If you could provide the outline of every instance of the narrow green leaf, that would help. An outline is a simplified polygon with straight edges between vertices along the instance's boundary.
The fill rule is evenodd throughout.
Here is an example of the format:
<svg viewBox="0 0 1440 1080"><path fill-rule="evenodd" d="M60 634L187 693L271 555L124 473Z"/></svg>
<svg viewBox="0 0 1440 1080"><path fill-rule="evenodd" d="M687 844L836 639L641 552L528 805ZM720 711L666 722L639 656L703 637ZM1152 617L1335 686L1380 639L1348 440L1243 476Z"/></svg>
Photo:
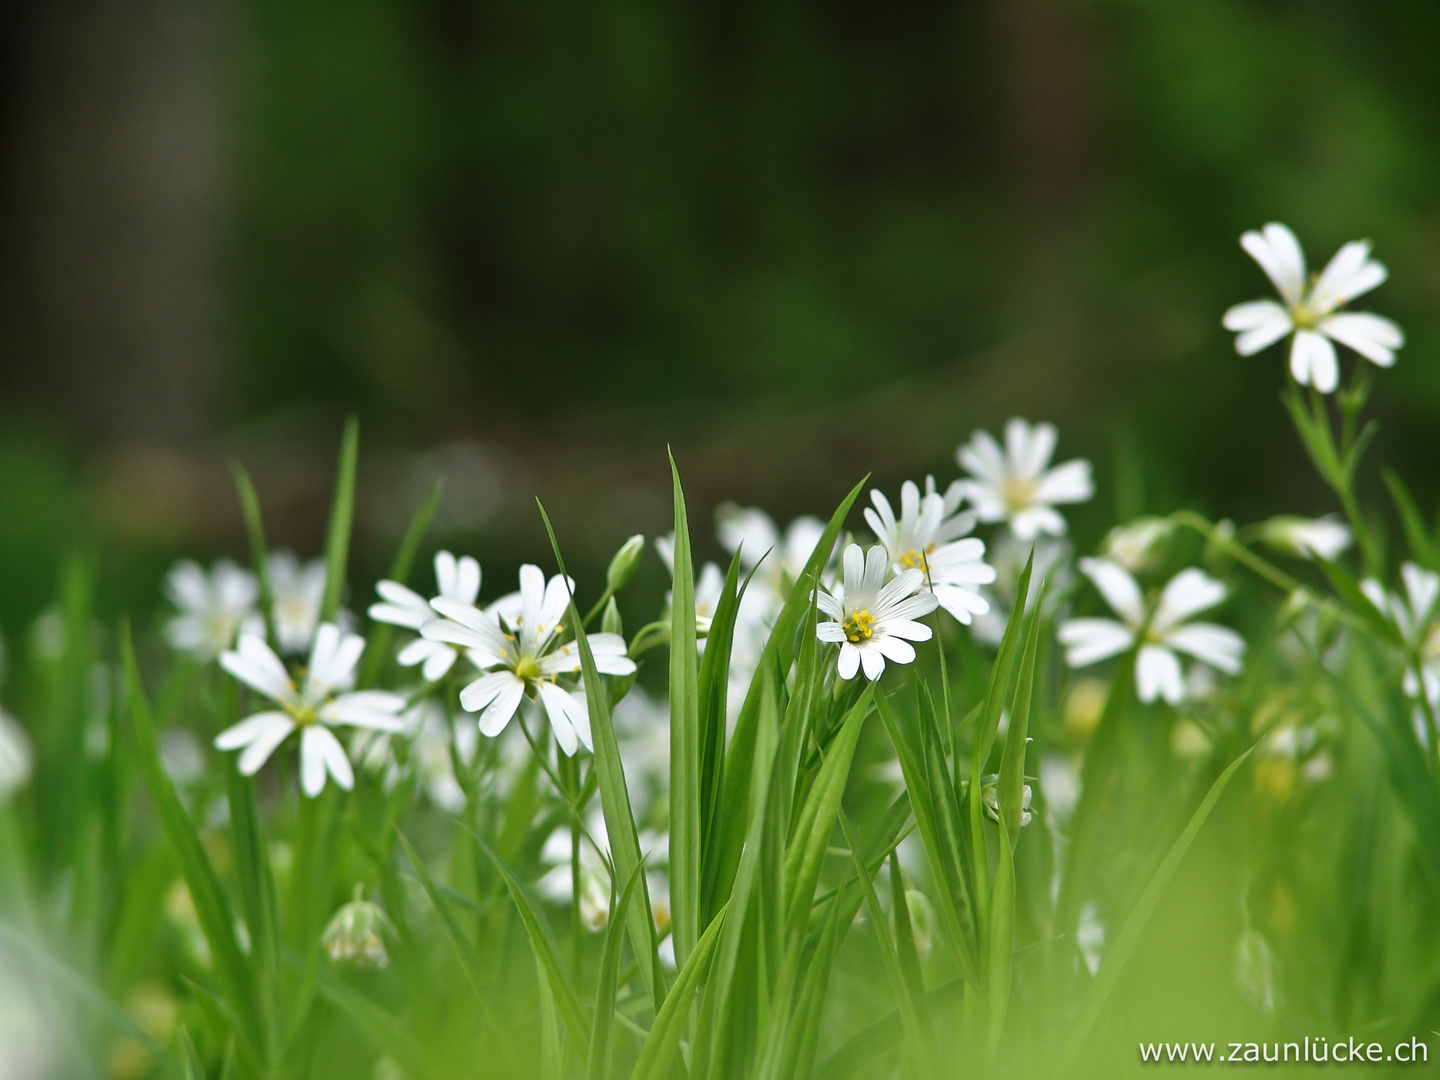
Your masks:
<svg viewBox="0 0 1440 1080"><path fill-rule="evenodd" d="M413 1080L427 1080L438 1075L421 1047L410 1034L405 1024L331 971L323 968L318 972L317 985L320 993L351 1021L356 1031L367 1039L374 1047L394 1060Z"/></svg>
<svg viewBox="0 0 1440 1080"><path fill-rule="evenodd" d="M1404 649L1408 646L1396 625L1380 611L1359 586L1352 576L1337 564L1316 556L1314 560L1348 607L1362 618L1375 635L1395 648Z"/></svg>
<svg viewBox="0 0 1440 1080"><path fill-rule="evenodd" d="M618 977L625 930L625 919L644 866L636 868L616 899L612 883L612 903L605 935L597 983L594 1014L590 1032L587 1071L588 1080L609 1080L612 1068L613 1048L613 1033Z"/></svg>
<svg viewBox="0 0 1440 1080"><path fill-rule="evenodd" d="M999 810L1012 851L1019 838L1023 808L1024 770L1040 628L1043 608L1048 582L1042 581L1028 625L1000 767L997 791Z"/></svg>
<svg viewBox="0 0 1440 1080"><path fill-rule="evenodd" d="M233 854L241 896L241 905L251 940L252 957L256 960L259 983L259 999L268 1039L273 1041L275 1029L274 1010L274 992L277 984L278 954L277 908L269 861L260 829L255 803L253 779L238 775L233 755L227 755L225 769ZM234 694L234 683L227 680L226 697Z"/></svg>
<svg viewBox="0 0 1440 1080"><path fill-rule="evenodd" d="M357 417L351 416L346 422L342 438L336 482L325 547L326 583L320 617L323 622L333 621L339 608L345 584L354 513L356 476L359 441L359 423Z"/></svg>
<svg viewBox="0 0 1440 1080"><path fill-rule="evenodd" d="M999 825L1000 839L998 861L989 912L990 918L987 936L987 996L989 1027L988 1048L992 1056L998 1051L1010 994L1013 954L1013 937L1015 917L1015 875L1013 859L1014 844L1009 838L1006 818L1002 816Z"/></svg>
<svg viewBox="0 0 1440 1080"><path fill-rule="evenodd" d="M701 751L699 720L699 678L696 639L694 582L687 514L678 470L671 454L670 458L674 498L674 565L669 674L670 727L670 836L669 869L673 938L677 965L683 967L698 937L701 854L701 804L700 783Z"/></svg>
<svg viewBox="0 0 1440 1080"><path fill-rule="evenodd" d="M268 551L259 501L248 473L238 461L231 464L252 553L252 561L258 582L260 594L259 601L265 624L267 641L274 647L277 643L273 607L273 591L268 572Z"/></svg>
<svg viewBox="0 0 1440 1080"><path fill-rule="evenodd" d="M914 936L903 872L899 862L898 853L892 852L890 856L890 874L891 894L896 950L905 979L905 984L913 1000L919 1002L924 996L924 982L919 955Z"/></svg>
<svg viewBox="0 0 1440 1080"><path fill-rule="evenodd" d="M461 963L462 968L472 989L484 1007L489 989L482 959L474 946L461 928L447 898L436 885L418 854L402 832L395 827L395 835L404 849L427 895L440 918L446 937Z"/></svg>
<svg viewBox="0 0 1440 1080"><path fill-rule="evenodd" d="M185 1080L206 1080L206 1073L202 1062L189 1034L187 1026L181 1022L176 1029L183 1063Z"/></svg>
<svg viewBox="0 0 1440 1080"><path fill-rule="evenodd" d="M830 747L797 821L785 859L785 881L789 894L787 923L793 929L803 929L808 921L825 854L848 779L854 753L863 724L870 711L875 694L875 685L872 681L866 688L857 704L850 710Z"/></svg>
<svg viewBox="0 0 1440 1080"><path fill-rule="evenodd" d="M642 861L638 836L605 686L598 672L586 634L578 630L582 626L572 593L567 612L570 625L577 628L576 641L580 658L594 747L594 764L615 874L626 881ZM631 909L628 920L632 951L636 957L641 977L658 1011L665 996L664 979L660 969L648 886L642 873L640 880L640 903ZM537 501L562 577L568 577L557 539L547 514Z"/></svg>
<svg viewBox="0 0 1440 1080"><path fill-rule="evenodd" d="M1426 525L1424 519L1408 489L1395 471L1387 466L1381 470L1384 481L1399 513L1412 555L1416 562L1433 570L1440 570L1440 546Z"/></svg>
<svg viewBox="0 0 1440 1080"><path fill-rule="evenodd" d="M705 651L699 667L700 825L702 863L701 872L702 901L700 905L700 919L704 921L706 913L703 896L705 841L714 835L714 817L722 797L730 666L736 621L742 596L754 572L742 583L740 579L741 563L738 551L732 559L727 571L706 639Z"/></svg>
<svg viewBox="0 0 1440 1080"><path fill-rule="evenodd" d="M212 1029L218 1042L226 1043L240 1070L247 1076L256 1079L267 1077L270 1073L261 1062L256 1050L245 1037L232 1010L207 988L182 974L179 979L190 991Z"/></svg>
<svg viewBox="0 0 1440 1080"><path fill-rule="evenodd" d="M462 825L501 874L520 915L541 970L545 974L563 1022L582 1058L587 1057L589 1045L589 1025L585 1019L579 997L559 956L559 949L548 921L538 902L511 869L479 834ZM642 872L637 868L631 875Z"/></svg>
<svg viewBox="0 0 1440 1080"><path fill-rule="evenodd" d="M390 567L388 579L403 584L407 582L420 545L429 526L443 491L443 477L437 475L426 497L420 504L410 522ZM372 624L367 640L363 664L356 684L363 690L373 686L389 656L394 627L387 623L376 622Z"/></svg>
<svg viewBox="0 0 1440 1080"><path fill-rule="evenodd" d="M666 998L642 1047L632 1074L632 1080L664 1080L669 1075L687 1020L694 993L706 974L725 922L725 910L721 910L715 917L700 938Z"/></svg>
<svg viewBox="0 0 1440 1080"><path fill-rule="evenodd" d="M1067 1073L1079 1052L1147 923L1184 856L1233 776L1254 750L1253 745L1233 761L1218 777L1159 867L1154 874L1105 955L1095 979L1089 986L1062 1050L1057 1074Z"/></svg>
<svg viewBox="0 0 1440 1080"><path fill-rule="evenodd" d="M847 1080L867 1064L900 1043L905 1036L901 1014L897 1009L860 1030L822 1062L814 1074L814 1080ZM926 994L921 1005L920 1013L923 1018L932 1018L963 999L966 984L962 977L957 977L939 985Z"/></svg>
<svg viewBox="0 0 1440 1080"><path fill-rule="evenodd" d="M219 882L194 825L180 801L172 780L163 766L152 719L138 673L128 623L120 629L120 649L125 676L129 709L136 740L138 759L162 829L174 852L194 903L200 927L211 950L215 973L237 1018L242 1035L265 1054L265 1038L253 975L235 937L235 924L228 899Z"/></svg>

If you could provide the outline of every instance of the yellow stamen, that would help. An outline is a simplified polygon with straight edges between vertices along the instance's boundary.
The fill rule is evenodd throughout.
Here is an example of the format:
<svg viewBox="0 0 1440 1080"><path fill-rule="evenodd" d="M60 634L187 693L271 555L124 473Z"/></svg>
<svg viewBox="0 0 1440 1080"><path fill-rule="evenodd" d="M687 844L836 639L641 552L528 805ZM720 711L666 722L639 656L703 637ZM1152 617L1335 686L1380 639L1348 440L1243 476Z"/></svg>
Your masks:
<svg viewBox="0 0 1440 1080"><path fill-rule="evenodd" d="M912 548L901 556L898 561L901 566L908 569L916 569L925 570L927 566L927 556L934 551L936 545L932 542L922 551Z"/></svg>
<svg viewBox="0 0 1440 1080"><path fill-rule="evenodd" d="M842 624L842 628L847 640L853 644L871 638L876 620L867 610L860 610L845 617Z"/></svg>
<svg viewBox="0 0 1440 1080"><path fill-rule="evenodd" d="M1034 495L1036 485L1033 479L1017 476L1007 476L1002 485L1002 495L1009 507L1013 510L1019 510L1028 506Z"/></svg>

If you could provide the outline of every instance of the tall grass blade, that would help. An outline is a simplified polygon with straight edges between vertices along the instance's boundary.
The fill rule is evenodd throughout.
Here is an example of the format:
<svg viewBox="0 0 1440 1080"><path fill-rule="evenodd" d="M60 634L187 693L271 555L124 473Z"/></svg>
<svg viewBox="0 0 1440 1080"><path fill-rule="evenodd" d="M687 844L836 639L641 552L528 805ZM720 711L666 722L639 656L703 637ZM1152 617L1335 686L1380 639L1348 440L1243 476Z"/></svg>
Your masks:
<svg viewBox="0 0 1440 1080"><path fill-rule="evenodd" d="M670 457L674 499L674 568L669 673L670 731L670 835L669 868L674 945L677 965L683 967L699 935L699 896L701 876L701 738L699 712L699 682L693 569L685 501L673 453Z"/></svg>
<svg viewBox="0 0 1440 1080"><path fill-rule="evenodd" d="M846 1080L866 1065L897 1045L905 1038L905 1030L900 1011L897 1009L863 1028L849 1039L823 1061L813 1075L815 1080ZM943 983L926 993L919 1010L922 1019L932 1018L961 1000L965 991L965 980L960 976Z"/></svg>
<svg viewBox="0 0 1440 1080"><path fill-rule="evenodd" d="M997 790L998 805L1012 851L1019 838L1023 808L1024 771L1040 629L1043 608L1048 582L1042 581L1028 625L1005 742L1002 753Z"/></svg>
<svg viewBox="0 0 1440 1080"><path fill-rule="evenodd" d="M359 441L359 420L352 415L346 422L343 432L335 487L325 547L326 583L320 614L321 621L329 622L335 619L344 592L354 514L356 477Z"/></svg>
<svg viewBox="0 0 1440 1080"><path fill-rule="evenodd" d="M1424 519L1408 489L1393 468L1386 467L1381 470L1384 481L1399 514L1411 553L1415 561L1433 570L1440 570L1440 546L1425 524Z"/></svg>
<svg viewBox="0 0 1440 1080"><path fill-rule="evenodd" d="M1014 843L1009 839L1007 819L1002 815L999 825L1000 841L996 872L989 911L990 917L986 943L987 960L986 991L988 1014L988 1050L994 1056L999 1047L1010 995L1016 898L1015 871L1013 857Z"/></svg>
<svg viewBox="0 0 1440 1080"><path fill-rule="evenodd" d="M1094 981L1090 984L1061 1052L1058 1073L1067 1072L1083 1045L1151 916L1180 863L1231 779L1254 750L1253 745L1233 761L1214 782L1187 825L1153 875L1105 956Z"/></svg>
<svg viewBox="0 0 1440 1080"><path fill-rule="evenodd" d="M670 1073L685 1027L692 999L707 972L725 922L725 910L721 910L715 917L700 938L666 998L643 1045L632 1074L632 1080L664 1080Z"/></svg>
<svg viewBox="0 0 1440 1080"><path fill-rule="evenodd" d="M597 981L594 1014L590 1031L587 1070L587 1080L609 1080L613 1064L613 1035L618 978L625 931L625 919L644 866L636 868L616 899L612 886L612 903L605 935Z"/></svg>
<svg viewBox="0 0 1440 1080"><path fill-rule="evenodd" d="M277 643L273 605L273 590L268 571L268 549L258 497L247 470L236 460L231 466L251 549L253 566L259 586L259 602L265 626L267 640L273 648Z"/></svg>

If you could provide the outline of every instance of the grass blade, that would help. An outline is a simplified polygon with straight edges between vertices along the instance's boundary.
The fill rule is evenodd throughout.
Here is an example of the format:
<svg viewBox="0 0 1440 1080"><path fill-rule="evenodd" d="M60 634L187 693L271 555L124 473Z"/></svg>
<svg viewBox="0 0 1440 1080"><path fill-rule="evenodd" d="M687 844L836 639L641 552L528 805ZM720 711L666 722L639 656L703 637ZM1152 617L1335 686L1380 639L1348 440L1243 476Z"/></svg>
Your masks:
<svg viewBox="0 0 1440 1080"><path fill-rule="evenodd" d="M1440 547L1426 526L1423 517L1408 490L1395 471L1387 466L1381 470L1384 481L1399 513L1412 555L1416 562L1433 570L1440 569Z"/></svg>
<svg viewBox="0 0 1440 1080"><path fill-rule="evenodd" d="M635 821L605 686L596 668L593 654L585 634L577 631L576 642L580 657L594 747L594 764L616 877L628 880L642 861ZM640 904L632 908L627 919L632 946L642 979L658 1011L665 996L663 975L660 971L648 886L642 873L640 880ZM561 574L568 577L553 528L543 507L537 501ZM578 629L582 624L572 594L567 613L570 624Z"/></svg>
<svg viewBox="0 0 1440 1080"><path fill-rule="evenodd" d="M1043 605L1048 583L1042 581L1033 611L1029 619L1024 648L1018 673L1008 729L1002 753L997 791L999 810L1012 851L1019 838L1023 808L1024 769L1028 739L1028 729L1035 678L1036 659Z"/></svg>
<svg viewBox="0 0 1440 1080"><path fill-rule="evenodd" d="M828 1057L814 1073L814 1080L846 1080L867 1064L900 1043L906 1035L900 1011L897 1009L859 1031ZM941 984L928 992L921 1003L920 1013L923 1018L932 1018L950 1006L960 1001L964 994L965 982L961 976Z"/></svg>
<svg viewBox="0 0 1440 1080"><path fill-rule="evenodd" d="M344 590L354 513L356 476L358 457L359 423L357 417L351 416L346 422L342 437L337 476L325 546L326 582L320 617L322 622L334 621Z"/></svg>
<svg viewBox="0 0 1440 1080"><path fill-rule="evenodd" d="M318 991L351 1020L356 1030L403 1069L406 1075L417 1080L427 1080L438 1075L419 1044L413 1039L401 1021L329 970L320 969L317 979Z"/></svg>
<svg viewBox="0 0 1440 1080"><path fill-rule="evenodd" d="M625 918L643 868L637 868L616 899L612 891L612 903L603 946L596 991L594 1016L590 1031L587 1070L588 1080L609 1080L612 1071L614 1017L618 977L624 937Z"/></svg>
<svg viewBox="0 0 1440 1080"><path fill-rule="evenodd" d="M643 1045L632 1075L632 1080L664 1080L669 1075L686 1023L692 998L708 968L726 920L724 909L715 916L699 940L667 996Z"/></svg>
<svg viewBox="0 0 1440 1080"><path fill-rule="evenodd" d="M236 940L232 910L192 821L182 805L173 783L163 765L152 720L139 677L127 624L121 629L120 646L131 718L136 739L139 762L160 824L173 850L192 897L200 926L213 956L214 971L237 1018L242 1035L266 1057L266 1043L252 972Z"/></svg>
<svg viewBox="0 0 1440 1080"><path fill-rule="evenodd" d="M674 946L677 964L683 967L698 937L701 843L699 680L695 616L694 579L685 501L673 454L670 458L674 497L674 568L669 673L670 729L670 838L669 869Z"/></svg>
<svg viewBox="0 0 1440 1080"><path fill-rule="evenodd" d="M1184 856L1233 776L1254 750L1253 745L1233 761L1218 777L1159 867L1154 873L1111 947L1105 955L1095 979L1090 985L1061 1052L1058 1073L1065 1073L1079 1052L1149 919Z"/></svg>
<svg viewBox="0 0 1440 1080"><path fill-rule="evenodd" d="M265 625L267 641L274 647L277 643L273 607L273 592L268 571L268 549L258 497L247 471L238 461L232 463L232 470L251 548L253 565L259 587L259 602Z"/></svg>
<svg viewBox="0 0 1440 1080"><path fill-rule="evenodd" d="M992 1056L997 1052L1008 1006L1011 984L1016 882L1013 858L1014 843L1010 840L1006 818L1002 816L999 824L1000 840L997 865L990 907L990 921L987 934L987 977L986 986L989 1026L988 1048Z"/></svg>

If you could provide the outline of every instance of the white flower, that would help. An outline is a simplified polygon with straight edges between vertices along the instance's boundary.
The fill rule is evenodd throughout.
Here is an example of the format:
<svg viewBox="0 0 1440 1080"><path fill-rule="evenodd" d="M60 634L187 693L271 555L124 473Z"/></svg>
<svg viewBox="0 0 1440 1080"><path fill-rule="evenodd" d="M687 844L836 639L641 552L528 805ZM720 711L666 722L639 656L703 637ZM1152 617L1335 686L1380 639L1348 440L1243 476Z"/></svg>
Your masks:
<svg viewBox="0 0 1440 1080"><path fill-rule="evenodd" d="M456 724L452 741L451 724L444 710L433 698L418 701L403 713L404 732L400 735L361 733L364 737L351 742L352 749L361 754L360 762L368 771L381 774L385 791L393 791L405 774L395 752L392 738L409 739L407 764L418 776L428 799L444 812L458 814L466 805L467 797L455 774L455 758L466 768L473 764L478 746L478 732L473 724Z"/></svg>
<svg viewBox="0 0 1440 1080"><path fill-rule="evenodd" d="M1241 245L1257 262L1279 291L1284 305L1268 299L1237 304L1225 312L1222 321L1225 328L1239 333L1234 344L1239 355L1251 356L1293 333L1290 355L1290 371L1297 382L1328 394L1337 388L1339 377L1338 362L1332 341L1345 345L1379 366L1388 367L1394 364L1396 350L1404 344L1404 332L1391 320L1366 312L1337 312L1342 305L1374 289L1386 280L1389 271L1370 256L1370 241L1353 241L1343 245L1315 280L1307 281L1305 256L1297 239L1288 226L1272 222L1259 231L1248 231L1241 236Z"/></svg>
<svg viewBox="0 0 1440 1080"><path fill-rule="evenodd" d="M405 585L388 579L377 582L376 589L383 601L370 606L368 614L373 620L418 631L435 616L428 601ZM472 607L478 595L481 581L481 569L474 557L466 556L457 559L451 552L442 550L435 554L434 565L439 597ZM441 678L450 671L460 651L450 644L422 637L411 642L400 652L397 661L403 666L422 665L422 678L432 682Z"/></svg>
<svg viewBox="0 0 1440 1080"><path fill-rule="evenodd" d="M326 622L317 628L303 683L296 684L277 655L258 635L241 634L236 651L224 652L219 659L223 669L281 706L281 710L256 713L221 733L215 740L217 750L243 749L238 766L242 775L253 775L293 731L300 730L302 788L312 798L324 788L327 772L346 791L353 787L353 773L348 757L329 727L345 725L389 732L400 732L404 726L398 715L405 703L399 695L383 691L348 692L365 643L359 635L346 633Z"/></svg>
<svg viewBox="0 0 1440 1080"><path fill-rule="evenodd" d="M1374 578L1361 581L1361 589L1379 610L1390 618L1411 650L1415 652L1427 699L1433 704L1440 704L1440 621L1437 617L1437 602L1440 598L1440 575L1408 561L1400 567L1405 594L1388 593ZM1420 682L1413 667L1407 667L1402 688L1413 698L1419 698Z"/></svg>
<svg viewBox="0 0 1440 1080"><path fill-rule="evenodd" d="M278 649L282 654L291 655L301 654L310 648L320 616L326 585L326 567L323 559L316 559L302 564L289 550L279 550L270 553L267 559L267 572L271 589L274 621Z"/></svg>
<svg viewBox="0 0 1440 1080"><path fill-rule="evenodd" d="M0 709L0 804L29 783L33 770L33 751L31 743L23 727L6 713Z"/></svg>
<svg viewBox="0 0 1440 1080"><path fill-rule="evenodd" d="M544 842L540 856L542 864L552 867L536 884L537 893L554 903L568 905L578 893L582 923L593 932L605 929L610 913L609 843L604 818L597 807L587 815L579 847L579 887L577 891L572 875L572 833L569 824L557 827ZM669 931L668 893L664 875L646 875L656 930L662 936ZM668 863L668 834L654 830L643 830L637 838L648 869L663 867Z"/></svg>
<svg viewBox="0 0 1440 1080"><path fill-rule="evenodd" d="M1004 450L987 430L979 430L957 452L957 462L971 474L962 484L965 496L971 501L980 521L988 523L1006 521L1019 540L1031 540L1043 533L1059 536L1066 532L1066 520L1053 508L1057 505L1085 502L1094 495L1090 462L1078 458L1048 469L1058 437L1054 426L1047 423L1032 425L1019 416L1006 422Z"/></svg>
<svg viewBox="0 0 1440 1080"><path fill-rule="evenodd" d="M981 787L981 799L989 816L998 823L999 815L998 775L991 775L982 778ZM1022 784L1022 803L1020 823L1021 827L1028 825L1034 816L1031 807L1033 793L1030 784Z"/></svg>
<svg viewBox="0 0 1440 1080"><path fill-rule="evenodd" d="M526 563L519 571L520 605L508 617L498 604L485 611L442 597L432 601L432 608L443 617L422 626L424 637L465 647L473 663L486 673L460 691L460 704L466 711L479 713L479 730L487 736L496 736L505 728L528 693L540 700L562 752L572 756L581 744L592 750L589 714L584 692L560 685L556 676L578 676L582 670L576 642L559 643L573 585L558 574L547 583L539 567ZM635 672L635 663L626 656L626 643L619 634L601 633L587 635L599 674L625 675Z"/></svg>
<svg viewBox="0 0 1440 1080"><path fill-rule="evenodd" d="M1117 525L1108 532L1102 544L1102 551L1106 557L1116 562L1132 574L1141 574L1155 568L1163 555L1165 546L1176 527L1168 517L1141 517L1123 525Z"/></svg>
<svg viewBox="0 0 1440 1080"><path fill-rule="evenodd" d="M203 661L213 660L220 652L230 648L247 617L253 615L259 592L256 576L226 558L216 562L209 573L192 560L179 561L167 575L164 593L179 613L165 624L164 634L172 648Z"/></svg>
<svg viewBox="0 0 1440 1080"><path fill-rule="evenodd" d="M1153 702L1158 696L1175 705L1185 696L1185 683L1177 650L1231 675L1239 672L1246 642L1233 630L1213 623L1190 621L1194 616L1219 604L1226 596L1226 587L1197 568L1186 569L1171 579L1150 611L1135 579L1119 565L1108 560L1082 559L1079 565L1123 622L1099 618L1070 619L1059 628L1058 638L1067 648L1067 662L1073 667L1084 667L1130 649L1144 630L1136 666L1137 692L1142 701Z"/></svg>
<svg viewBox="0 0 1440 1080"><path fill-rule="evenodd" d="M1274 517L1263 525L1263 536L1270 545L1288 554L1304 558L1319 558L1331 562L1351 546L1353 539L1350 529L1334 514L1315 519L1286 515Z"/></svg>
<svg viewBox="0 0 1440 1080"><path fill-rule="evenodd" d="M797 518L788 525L782 534L769 514L756 507L742 508L727 502L717 509L717 537L722 547L732 554L740 551L742 566L748 570L758 567L757 579L769 577L778 590L783 576L794 582L803 571L825 531L825 523L818 518L808 515Z"/></svg>
<svg viewBox="0 0 1440 1080"><path fill-rule="evenodd" d="M1040 582L1048 580L1050 585L1046 603L1046 615L1053 614L1072 577L1070 562L1072 550L1069 540L1041 537L1032 542L1022 542L1007 530L1001 529L991 547L991 558L996 571L996 581L984 591L991 600L989 612L976 616L971 628L975 639L992 647L999 647L1012 612L1021 576L1033 550L1034 562L1026 606L1027 611L1032 610L1039 594Z"/></svg>
<svg viewBox="0 0 1440 1080"><path fill-rule="evenodd" d="M962 482L954 482L943 497L936 491L933 478L928 478L924 497L915 483L906 480L901 491L901 514L898 521L887 498L878 489L871 492L873 508L864 508L865 520L885 548L894 574L913 569L921 571L925 586L934 593L940 605L961 623L969 625L973 616L986 614L990 606L975 587L995 581L996 570L984 562L985 544L977 538L960 539L974 527L975 515L969 512L956 513L962 497Z"/></svg>
<svg viewBox="0 0 1440 1080"><path fill-rule="evenodd" d="M911 641L928 641L933 633L929 627L914 620L933 611L939 602L933 593L916 591L923 587L923 572L908 568L886 583L890 562L885 548L877 544L864 553L858 544L850 544L843 553L843 581L830 592L818 591L816 604L831 620L817 623L816 632L821 641L841 645L837 671L842 679L852 679L861 667L869 680L879 679L887 659L902 664L913 662L916 654Z"/></svg>

